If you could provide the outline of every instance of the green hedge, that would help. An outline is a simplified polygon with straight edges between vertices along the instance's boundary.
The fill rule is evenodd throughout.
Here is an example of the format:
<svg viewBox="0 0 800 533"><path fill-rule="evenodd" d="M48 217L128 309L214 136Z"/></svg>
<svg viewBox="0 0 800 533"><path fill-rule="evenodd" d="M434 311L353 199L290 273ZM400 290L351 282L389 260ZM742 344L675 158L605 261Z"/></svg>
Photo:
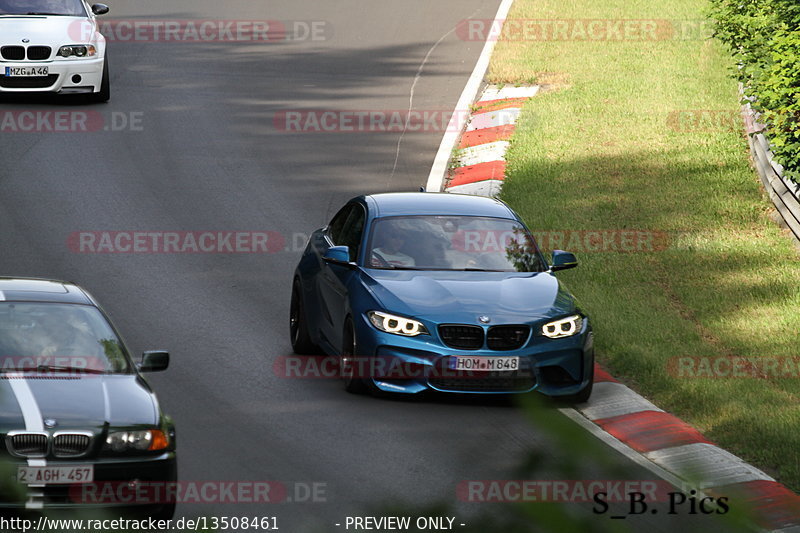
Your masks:
<svg viewBox="0 0 800 533"><path fill-rule="evenodd" d="M798 125L800 117L800 2L796 0L711 0L715 35L730 48L739 65L739 78L748 88L748 94L754 98L753 107L764 115L760 121L768 125L767 133L777 162L785 167L787 177L800 183L800 129Z"/></svg>

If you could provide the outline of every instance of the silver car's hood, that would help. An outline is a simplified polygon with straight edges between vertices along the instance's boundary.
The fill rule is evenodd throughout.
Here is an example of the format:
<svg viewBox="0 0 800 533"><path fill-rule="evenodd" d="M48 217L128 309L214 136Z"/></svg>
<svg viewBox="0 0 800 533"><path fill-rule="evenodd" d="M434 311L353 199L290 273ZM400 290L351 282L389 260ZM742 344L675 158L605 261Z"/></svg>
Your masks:
<svg viewBox="0 0 800 533"><path fill-rule="evenodd" d="M98 38L102 39L97 32L96 20L86 17L1 15L0 20L0 45L44 45L49 46L56 50L61 46L68 44L97 44Z"/></svg>

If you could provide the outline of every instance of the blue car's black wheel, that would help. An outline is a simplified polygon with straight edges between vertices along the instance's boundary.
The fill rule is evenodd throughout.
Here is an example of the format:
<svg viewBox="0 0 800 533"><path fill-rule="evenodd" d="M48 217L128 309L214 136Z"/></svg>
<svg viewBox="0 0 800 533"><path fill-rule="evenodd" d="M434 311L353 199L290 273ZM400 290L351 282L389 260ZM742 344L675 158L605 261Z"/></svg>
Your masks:
<svg viewBox="0 0 800 533"><path fill-rule="evenodd" d="M589 381L587 385L583 389L577 393L573 395L566 396L560 397L558 399L565 402L570 403L585 403L590 397L592 393L593 388L594 372L594 363L592 363L590 372Z"/></svg>
<svg viewBox="0 0 800 533"><path fill-rule="evenodd" d="M290 337L294 353L301 355L312 355L320 352L311 340L309 335L299 280L295 279L293 284L290 308Z"/></svg>
<svg viewBox="0 0 800 533"><path fill-rule="evenodd" d="M367 393L370 389L367 381L358 375L360 371L356 369L364 368L364 364L359 364L357 360L358 356L356 336L352 321L348 318L345 325L340 363L341 374L345 384L345 389L349 392L358 394Z"/></svg>

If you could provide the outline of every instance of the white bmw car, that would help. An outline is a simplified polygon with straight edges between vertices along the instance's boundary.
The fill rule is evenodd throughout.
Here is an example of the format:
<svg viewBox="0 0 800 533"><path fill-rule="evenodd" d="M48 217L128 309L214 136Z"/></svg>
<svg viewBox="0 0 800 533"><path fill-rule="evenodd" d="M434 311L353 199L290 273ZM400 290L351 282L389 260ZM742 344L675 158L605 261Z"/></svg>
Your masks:
<svg viewBox="0 0 800 533"><path fill-rule="evenodd" d="M99 31L95 16L107 13L110 9L104 4L90 4L85 0L0 0L0 93L39 92L53 92L63 94L86 94L94 100L102 102L109 101L110 95L108 64L106 54L106 41Z"/></svg>

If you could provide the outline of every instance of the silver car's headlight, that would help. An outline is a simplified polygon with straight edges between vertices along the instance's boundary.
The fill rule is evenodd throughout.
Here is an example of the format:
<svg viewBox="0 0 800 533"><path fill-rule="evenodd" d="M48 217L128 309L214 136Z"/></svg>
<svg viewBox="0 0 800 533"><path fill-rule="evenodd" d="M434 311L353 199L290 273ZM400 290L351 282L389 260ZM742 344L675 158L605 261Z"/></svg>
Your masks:
<svg viewBox="0 0 800 533"><path fill-rule="evenodd" d="M92 45L66 45L59 48L58 55L62 57L92 57L96 55L96 48Z"/></svg>
<svg viewBox="0 0 800 533"><path fill-rule="evenodd" d="M542 327L542 333L549 338L560 338L572 336L580 332L582 328L583 318L579 315L574 315L569 317L550 322L546 324Z"/></svg>
<svg viewBox="0 0 800 533"><path fill-rule="evenodd" d="M412 337L423 334L428 334L427 330L421 322L411 319L385 313L378 311L369 311L367 315L371 323L378 329L385 332L399 335Z"/></svg>

